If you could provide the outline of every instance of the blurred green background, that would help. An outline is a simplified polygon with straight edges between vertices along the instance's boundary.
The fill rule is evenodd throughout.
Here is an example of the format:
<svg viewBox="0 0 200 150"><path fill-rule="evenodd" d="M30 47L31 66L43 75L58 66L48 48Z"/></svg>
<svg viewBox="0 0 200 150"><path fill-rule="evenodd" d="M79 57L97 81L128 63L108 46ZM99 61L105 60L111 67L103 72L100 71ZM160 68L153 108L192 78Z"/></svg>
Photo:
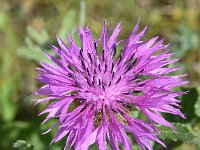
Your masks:
<svg viewBox="0 0 200 150"><path fill-rule="evenodd" d="M55 35L58 34L64 39L66 33L71 35L73 28L76 32L78 25L88 25L92 28L93 35L96 39L100 34L104 19L106 19L114 27L119 21L123 22L120 38L127 38L140 16L141 20L140 27L141 28L148 24L149 29L145 39L158 35L166 39L166 43L170 42L173 50L180 59L179 63L175 64L182 67L181 73L185 72L188 74L187 79L191 82L179 90L190 90L189 94L181 97L182 101L182 109L188 119L184 120L170 115L166 115L167 119L173 122L182 122L186 127L180 128L180 137L174 137L167 135L164 140L168 147L167 149L182 150L200 150L200 139L198 136L200 133L200 0L110 0L32 0L0 0L0 150L19 149L32 149L32 144L35 150L58 150L62 149L65 139L51 146L49 144L55 132L50 133L46 135L41 135L52 123L51 121L44 125L40 125L45 116L37 117L37 114L46 106L33 106L33 99L38 98L31 94L42 85L38 83L33 79L36 77L35 68L39 66L39 61L45 58L41 51L42 49L50 52L48 46L51 44L56 44ZM161 150L163 148L154 143L154 149ZM23 140L27 142L23 142L13 143L17 140ZM164 128L163 133L169 133ZM134 149L139 149L134 143ZM94 145L90 149L96 149ZM169 132L170 135L174 134Z"/></svg>

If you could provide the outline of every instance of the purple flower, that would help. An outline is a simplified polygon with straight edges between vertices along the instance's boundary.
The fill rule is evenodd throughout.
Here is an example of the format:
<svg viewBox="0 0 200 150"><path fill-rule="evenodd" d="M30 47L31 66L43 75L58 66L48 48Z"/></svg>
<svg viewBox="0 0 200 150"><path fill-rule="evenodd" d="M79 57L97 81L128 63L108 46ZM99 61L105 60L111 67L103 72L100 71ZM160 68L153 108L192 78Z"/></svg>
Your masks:
<svg viewBox="0 0 200 150"><path fill-rule="evenodd" d="M37 80L46 84L36 92L36 94L49 96L42 99L38 99L35 103L48 102L48 107L39 114L49 113L43 123L55 117L57 121L46 133L58 126L58 131L51 143L55 143L67 135L65 149L86 150L95 142L100 150L106 150L108 140L114 150L119 150L119 143L125 150L132 150L132 145L127 133L130 133L134 139L143 150L147 149L152 150L152 146L150 141L154 141L164 146L166 145L157 137L160 133L156 126L157 124L170 127L175 131L175 127L162 117L160 113L169 113L185 118L179 109L179 101L175 98L185 93L181 92L175 92L173 88L188 83L180 79L185 75L170 76L169 73L178 70L179 67L167 68L167 66L177 61L177 59L170 59L173 54L169 53L168 45L163 44L163 40L159 40L157 36L148 41L140 40L147 28L145 27L141 32L137 33L138 27L138 22L128 39L121 41L117 41L116 39L121 29L121 23L119 23L112 33L106 27L106 22L104 22L102 33L99 39L95 41L92 37L89 27L79 27L78 32L82 43L81 48L75 43L74 39L67 36L68 46L57 36L59 47L51 46L52 50L59 56L55 57L47 53L45 54L54 64L49 64L41 61L42 68L37 68L38 76ZM148 121L146 122L131 115L134 109L144 114ZM120 56L116 59L117 47L123 43L123 47Z"/></svg>

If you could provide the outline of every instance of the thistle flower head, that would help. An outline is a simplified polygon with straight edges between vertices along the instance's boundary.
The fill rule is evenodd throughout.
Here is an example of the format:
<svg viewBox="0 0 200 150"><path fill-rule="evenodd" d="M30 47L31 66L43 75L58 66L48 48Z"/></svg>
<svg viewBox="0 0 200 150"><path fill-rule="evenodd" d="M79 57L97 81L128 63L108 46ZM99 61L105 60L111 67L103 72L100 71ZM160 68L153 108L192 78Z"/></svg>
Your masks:
<svg viewBox="0 0 200 150"><path fill-rule="evenodd" d="M162 117L160 113L169 113L180 116L184 118L184 116L179 109L179 101L176 97L185 93L179 92L174 92L174 88L187 82L180 79L184 75L170 76L169 73L177 70L180 68L167 68L167 66L177 61L177 59L170 59L173 54L169 54L168 45L163 44L163 40L159 40L159 38L155 37L148 41L140 40L147 28L145 27L142 31L138 33L138 22L128 39L121 41L117 41L116 39L121 29L121 23L119 23L112 33L106 28L106 22L104 22L101 36L98 40L94 40L89 27L79 27L78 30L81 42L81 46L76 44L73 37L71 38L67 36L68 45L63 42L58 36L57 39L59 47L51 46L52 50L57 54L57 58L47 53L47 57L54 63L52 64L41 62L42 68L37 68L38 76L37 80L46 84L35 93L49 96L42 99L38 99L35 103L49 102L47 108L39 114L49 113L43 123L56 117L57 121L46 133L59 126L57 133L51 143L57 142L67 135L67 140L65 145L65 149L86 150L95 142L100 150L106 150L108 141L114 150L119 150L120 145L127 150L132 150L132 145L127 133L131 134L135 141L143 150L147 149L152 150L151 140L165 146L164 143L156 136L160 134L155 124L171 127L175 131L175 127ZM142 113L147 117L146 121L133 117L132 112L136 110ZM116 57L119 45L123 45L120 56Z"/></svg>

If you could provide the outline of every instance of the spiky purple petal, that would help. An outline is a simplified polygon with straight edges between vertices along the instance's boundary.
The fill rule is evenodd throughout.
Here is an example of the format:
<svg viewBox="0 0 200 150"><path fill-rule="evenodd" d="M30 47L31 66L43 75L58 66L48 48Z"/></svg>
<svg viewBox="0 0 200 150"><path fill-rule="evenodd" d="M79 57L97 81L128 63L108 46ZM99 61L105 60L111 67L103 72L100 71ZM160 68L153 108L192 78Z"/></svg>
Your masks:
<svg viewBox="0 0 200 150"><path fill-rule="evenodd" d="M49 102L48 107L39 114L49 113L43 123L57 117L57 121L45 134L49 132L57 126L59 127L57 133L51 143L55 143L64 137L68 136L65 146L65 149L86 150L95 142L100 150L107 150L107 143L109 140L114 150L119 150L119 143L127 150L132 150L132 143L126 133L131 133L134 139L143 150L153 150L150 141L154 141L164 146L166 145L156 136L160 134L155 125L157 124L170 127L175 131L175 127L162 117L160 113L170 113L185 118L179 108L179 101L176 97L186 93L182 92L175 92L173 89L187 83L181 79L185 75L171 76L168 74L179 69L178 67L167 68L167 66L177 61L177 59L171 59L172 54L169 53L168 45L163 44L163 39L159 40L159 37L155 37L148 41L141 40L147 28L146 26L141 32L137 33L139 25L139 20L128 39L126 40L119 58L116 58L117 47L121 42L116 41L118 35L121 29L121 23L118 24L113 33L109 36L105 20L100 38L102 42L100 45L100 40L94 41L89 27L79 27L78 32L82 43L80 48L75 42L73 37L66 36L69 44L67 46L57 35L57 40L60 47L52 46L50 47L59 57L55 57L45 52L46 56L54 63L52 64L41 62L42 68L36 68L39 76L36 80L45 84L35 93L41 95L47 95L48 97L36 100L36 103ZM130 113L134 110L138 110L145 115L149 123L131 116ZM98 47L102 47L101 53L98 55Z"/></svg>

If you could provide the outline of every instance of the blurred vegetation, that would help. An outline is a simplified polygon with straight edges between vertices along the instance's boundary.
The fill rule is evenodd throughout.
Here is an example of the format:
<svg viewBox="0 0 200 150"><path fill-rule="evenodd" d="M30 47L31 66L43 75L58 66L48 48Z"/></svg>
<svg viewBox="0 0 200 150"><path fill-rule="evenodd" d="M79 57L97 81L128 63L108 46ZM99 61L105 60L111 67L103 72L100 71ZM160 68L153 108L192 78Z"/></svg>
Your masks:
<svg viewBox="0 0 200 150"><path fill-rule="evenodd" d="M185 125L176 124L179 128L177 135L174 135L170 130L161 127L164 140L168 147L167 149L180 150L200 150L200 49L200 0L167 0L163 1L157 0L94 0L18 0L20 1L12 0L1 0L0 3L0 101L0 150L16 149L55 150L60 150L63 146L64 140L50 146L49 144L55 132L55 131L46 135L40 135L52 125L53 120L42 126L40 124L43 118L36 115L46 106L33 106L33 100L35 97L31 94L42 85L34 81L36 75L35 68L39 66L38 60L46 59L41 51L46 50L50 52L48 46L52 44L57 45L55 35L59 35L64 39L66 33L71 35L72 30L76 31L75 38L78 41L76 30L79 25L90 25L95 39L100 35L104 18L112 24L113 28L119 21L123 22L122 31L119 38L126 38L136 23L139 17L141 18L141 28L148 24L149 30L145 39L158 35L165 38L166 42L170 42L172 50L176 52L176 56L182 59L176 64L182 67L181 73L185 72L188 73L187 79L191 82L180 90L190 90L189 94L181 97L182 101L182 109L187 118L186 121L171 115L166 115L167 119L173 122L181 122ZM163 149L158 145L154 143L154 148L158 150ZM133 148L139 149L134 143ZM91 149L96 149L94 145Z"/></svg>

